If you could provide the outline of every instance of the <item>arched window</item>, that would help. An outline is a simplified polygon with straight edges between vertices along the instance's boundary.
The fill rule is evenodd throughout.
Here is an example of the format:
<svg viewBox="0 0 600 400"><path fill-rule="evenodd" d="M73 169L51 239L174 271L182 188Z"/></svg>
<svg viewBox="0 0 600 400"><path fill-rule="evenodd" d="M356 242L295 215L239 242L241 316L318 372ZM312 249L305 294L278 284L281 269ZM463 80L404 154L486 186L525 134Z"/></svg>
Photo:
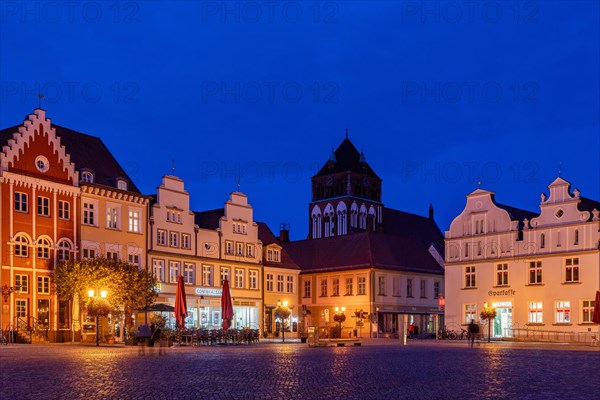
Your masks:
<svg viewBox="0 0 600 400"><path fill-rule="evenodd" d="M574 233L574 245L578 245L579 243L579 232L577 228Z"/></svg>
<svg viewBox="0 0 600 400"><path fill-rule="evenodd" d="M320 208L317 206L315 206L312 211L311 215L312 219L312 238L321 238L322 217Z"/></svg>
<svg viewBox="0 0 600 400"><path fill-rule="evenodd" d="M70 260L70 252L72 249L71 244L65 240L63 240L58 243L58 254L57 252L58 261L63 262L61 261L66 261Z"/></svg>
<svg viewBox="0 0 600 400"><path fill-rule="evenodd" d="M359 228L362 229L367 229L367 210L365 205L363 203L360 208L359 215Z"/></svg>
<svg viewBox="0 0 600 400"><path fill-rule="evenodd" d="M542 233L540 237L540 248L545 248L545 234Z"/></svg>
<svg viewBox="0 0 600 400"><path fill-rule="evenodd" d="M28 257L29 241L29 240L25 235L19 234L15 236L14 241L15 242L14 251L15 256L22 257Z"/></svg>
<svg viewBox="0 0 600 400"><path fill-rule="evenodd" d="M369 209L369 218L368 218L370 225L369 227L374 231L376 230L376 212L374 207L372 205Z"/></svg>
<svg viewBox="0 0 600 400"><path fill-rule="evenodd" d="M37 257L41 259L49 259L50 257L50 241L46 238L39 238L37 242Z"/></svg>
<svg viewBox="0 0 600 400"><path fill-rule="evenodd" d="M331 204L327 204L324 211L324 229L325 227L324 237L330 237L335 235L334 228L334 210L332 205Z"/></svg>
<svg viewBox="0 0 600 400"><path fill-rule="evenodd" d="M94 181L94 176L93 172L85 170L87 171L81 171L81 180L82 182L93 183Z"/></svg>
<svg viewBox="0 0 600 400"><path fill-rule="evenodd" d="M346 235L347 233L347 210L345 202L341 202L337 205L336 209L337 215L337 234L340 235Z"/></svg>

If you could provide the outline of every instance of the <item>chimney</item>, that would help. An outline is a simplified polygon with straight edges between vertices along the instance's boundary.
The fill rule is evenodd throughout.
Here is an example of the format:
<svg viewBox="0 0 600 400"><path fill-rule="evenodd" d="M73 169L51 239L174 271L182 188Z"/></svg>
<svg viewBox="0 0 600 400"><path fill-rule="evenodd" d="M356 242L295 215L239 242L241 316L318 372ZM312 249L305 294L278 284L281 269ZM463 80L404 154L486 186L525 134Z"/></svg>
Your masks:
<svg viewBox="0 0 600 400"><path fill-rule="evenodd" d="M434 209L432 204L430 204L429 209L429 219L432 219L433 221L434 215Z"/></svg>
<svg viewBox="0 0 600 400"><path fill-rule="evenodd" d="M290 224L288 223L281 223L280 226L279 242L289 242L289 236Z"/></svg>

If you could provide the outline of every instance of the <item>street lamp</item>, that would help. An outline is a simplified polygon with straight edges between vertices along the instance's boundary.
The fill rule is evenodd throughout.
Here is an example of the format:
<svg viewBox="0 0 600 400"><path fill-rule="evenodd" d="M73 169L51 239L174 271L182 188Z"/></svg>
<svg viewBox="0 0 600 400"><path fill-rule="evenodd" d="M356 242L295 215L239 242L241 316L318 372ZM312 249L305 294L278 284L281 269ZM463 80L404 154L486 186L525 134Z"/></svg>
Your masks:
<svg viewBox="0 0 600 400"><path fill-rule="evenodd" d="M99 346L99 323L100 309L99 307L95 307L96 325L96 346ZM88 290L88 295L90 299L97 299L97 296L95 296L95 291L93 290ZM101 290L103 291L100 291L100 298L104 299L107 297L107 293L105 290Z"/></svg>
<svg viewBox="0 0 600 400"><path fill-rule="evenodd" d="M342 325L342 323L345 321L346 317L344 311L345 313L345 307L341 307L341 311L339 307L335 307L335 313L333 318L334 320L335 321L339 323L339 334L341 339Z"/></svg>
<svg viewBox="0 0 600 400"><path fill-rule="evenodd" d="M21 286L19 285L11 286L7 286L9 285L5 284L1 287L1 291L4 302L8 302L9 297L12 293L17 291L20 290ZM2 318L2 312L0 309L0 329L1 329L3 325ZM12 331L8 339L12 341Z"/></svg>
<svg viewBox="0 0 600 400"><path fill-rule="evenodd" d="M275 317L281 320L282 332L282 341L285 342L285 322L289 317L291 314L291 312L288 306L288 301L283 301L283 303L280 301L277 302L277 307L275 310Z"/></svg>

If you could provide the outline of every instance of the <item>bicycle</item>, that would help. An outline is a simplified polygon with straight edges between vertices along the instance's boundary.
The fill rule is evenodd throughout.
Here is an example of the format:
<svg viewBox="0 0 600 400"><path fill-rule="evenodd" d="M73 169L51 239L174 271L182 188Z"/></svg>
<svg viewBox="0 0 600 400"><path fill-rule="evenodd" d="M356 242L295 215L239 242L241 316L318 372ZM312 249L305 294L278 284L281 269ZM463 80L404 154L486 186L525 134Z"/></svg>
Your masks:
<svg viewBox="0 0 600 400"><path fill-rule="evenodd" d="M9 340L8 339L6 335L5 337L4 331L0 330L0 344L7 345L9 344Z"/></svg>
<svg viewBox="0 0 600 400"><path fill-rule="evenodd" d="M451 330L448 330L445 326L444 329L440 329L438 332L438 339L445 339L452 340L456 340L458 336L457 333Z"/></svg>
<svg viewBox="0 0 600 400"><path fill-rule="evenodd" d="M462 328L461 327L461 332L462 333L458 334L458 340L465 340L469 339L469 332L466 330Z"/></svg>

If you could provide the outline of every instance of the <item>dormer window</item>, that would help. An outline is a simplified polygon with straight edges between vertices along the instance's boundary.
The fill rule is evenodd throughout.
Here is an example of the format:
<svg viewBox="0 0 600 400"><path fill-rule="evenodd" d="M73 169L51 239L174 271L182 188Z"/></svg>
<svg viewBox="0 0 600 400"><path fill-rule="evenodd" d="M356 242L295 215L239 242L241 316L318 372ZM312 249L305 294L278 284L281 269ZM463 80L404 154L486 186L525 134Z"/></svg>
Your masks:
<svg viewBox="0 0 600 400"><path fill-rule="evenodd" d="M125 191L129 190L128 189L128 184L126 180L118 178L116 182L117 182L117 189Z"/></svg>
<svg viewBox="0 0 600 400"><path fill-rule="evenodd" d="M84 182L89 183L93 183L94 181L94 176L93 172L89 171L82 171L81 174L81 181Z"/></svg>
<svg viewBox="0 0 600 400"><path fill-rule="evenodd" d="M267 261L276 262L280 262L280 250L278 249L268 249L267 252Z"/></svg>

